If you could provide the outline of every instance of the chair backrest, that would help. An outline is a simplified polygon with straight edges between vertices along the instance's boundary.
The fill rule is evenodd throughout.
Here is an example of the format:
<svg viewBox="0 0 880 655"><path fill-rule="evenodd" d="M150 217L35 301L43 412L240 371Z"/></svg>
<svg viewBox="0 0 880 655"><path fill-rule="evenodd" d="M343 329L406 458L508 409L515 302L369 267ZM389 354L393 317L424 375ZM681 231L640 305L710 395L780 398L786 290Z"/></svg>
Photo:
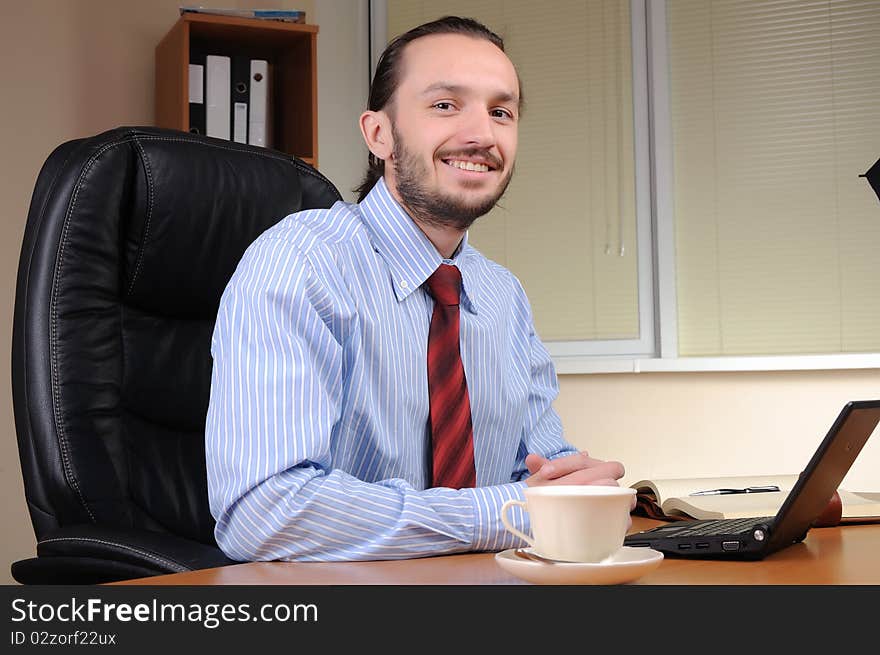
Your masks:
<svg viewBox="0 0 880 655"><path fill-rule="evenodd" d="M212 545L214 523L208 509L204 449L204 426L209 397L211 367L210 340L221 293L247 246L263 231L289 213L307 208L328 207L341 198L335 186L308 164L278 152L170 130L128 127L62 144L49 156L38 177L28 216L19 266L14 313L12 367L15 422L27 501L36 536L65 525L91 523L168 532Z"/></svg>

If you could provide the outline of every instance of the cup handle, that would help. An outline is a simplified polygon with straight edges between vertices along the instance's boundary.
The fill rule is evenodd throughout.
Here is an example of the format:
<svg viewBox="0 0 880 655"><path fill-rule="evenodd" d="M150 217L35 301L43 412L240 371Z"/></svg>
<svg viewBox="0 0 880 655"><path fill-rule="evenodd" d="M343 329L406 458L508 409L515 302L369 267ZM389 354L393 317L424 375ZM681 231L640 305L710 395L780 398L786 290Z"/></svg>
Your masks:
<svg viewBox="0 0 880 655"><path fill-rule="evenodd" d="M533 538L525 534L510 523L507 517L507 508L514 506L519 506L523 508L523 511L527 511L527 506L525 502L520 500L509 500L502 505L500 515L501 520L505 528L511 533L527 542L530 546L534 546L534 542Z"/></svg>

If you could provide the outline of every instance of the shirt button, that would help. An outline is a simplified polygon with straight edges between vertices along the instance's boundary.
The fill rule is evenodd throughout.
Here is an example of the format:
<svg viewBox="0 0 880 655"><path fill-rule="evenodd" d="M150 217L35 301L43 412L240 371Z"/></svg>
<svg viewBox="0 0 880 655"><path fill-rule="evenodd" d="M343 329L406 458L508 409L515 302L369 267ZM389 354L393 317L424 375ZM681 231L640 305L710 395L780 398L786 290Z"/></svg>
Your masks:
<svg viewBox="0 0 880 655"><path fill-rule="evenodd" d="M400 283L400 287L403 289L407 289L409 286L408 282L405 280L401 280Z"/></svg>

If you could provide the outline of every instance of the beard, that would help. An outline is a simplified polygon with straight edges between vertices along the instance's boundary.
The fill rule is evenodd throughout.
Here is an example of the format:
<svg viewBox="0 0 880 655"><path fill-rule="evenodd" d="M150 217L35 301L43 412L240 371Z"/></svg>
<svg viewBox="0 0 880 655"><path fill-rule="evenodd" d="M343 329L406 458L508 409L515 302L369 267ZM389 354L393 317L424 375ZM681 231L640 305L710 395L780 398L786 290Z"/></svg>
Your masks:
<svg viewBox="0 0 880 655"><path fill-rule="evenodd" d="M460 230L467 230L476 219L488 213L497 203L507 189L513 173L513 167L502 180L495 192L469 202L464 196L445 193L436 189L431 189L427 187L428 171L426 166L416 154L407 149L396 129L392 128L394 143L392 162L395 173L397 190L404 205L413 217L425 223L440 227L450 227ZM471 148L448 153L445 156L480 156L492 162L493 167L500 168L501 163L496 156L481 148Z"/></svg>

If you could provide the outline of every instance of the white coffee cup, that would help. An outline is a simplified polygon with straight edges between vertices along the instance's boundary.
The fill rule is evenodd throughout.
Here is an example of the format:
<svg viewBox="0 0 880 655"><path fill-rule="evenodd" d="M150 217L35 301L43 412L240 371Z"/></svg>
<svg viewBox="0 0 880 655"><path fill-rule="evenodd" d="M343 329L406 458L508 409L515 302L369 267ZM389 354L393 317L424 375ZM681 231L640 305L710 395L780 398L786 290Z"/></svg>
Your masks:
<svg viewBox="0 0 880 655"><path fill-rule="evenodd" d="M537 554L551 559L575 562L602 562L621 548L630 525L629 514L635 489L625 487L585 485L546 485L525 488L525 501L511 500L504 503L501 509L501 520L507 530L526 541ZM520 505L529 515L533 537L527 535L512 525L507 516L508 508Z"/></svg>

